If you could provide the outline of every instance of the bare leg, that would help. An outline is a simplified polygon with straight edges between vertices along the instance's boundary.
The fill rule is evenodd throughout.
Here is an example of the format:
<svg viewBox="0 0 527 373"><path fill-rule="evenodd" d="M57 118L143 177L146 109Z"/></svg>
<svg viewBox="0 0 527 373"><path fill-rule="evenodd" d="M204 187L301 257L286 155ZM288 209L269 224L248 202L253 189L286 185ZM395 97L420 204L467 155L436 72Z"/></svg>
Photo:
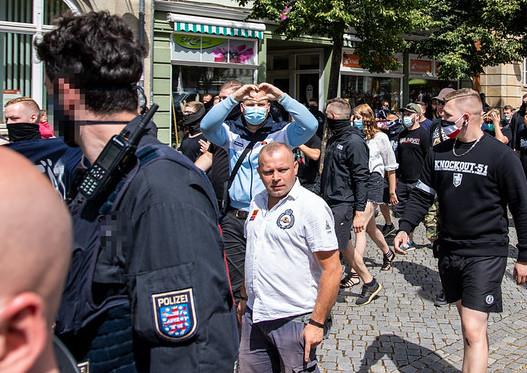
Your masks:
<svg viewBox="0 0 527 373"><path fill-rule="evenodd" d="M459 300L456 305L461 318L462 331L464 342L464 355L462 373L483 373L487 372L488 360L488 336L487 331L488 317L488 313L474 310L464 307Z"/></svg>
<svg viewBox="0 0 527 373"><path fill-rule="evenodd" d="M368 270L364 263L363 258L366 247L366 231L363 231L355 235L355 247L350 239L350 243L347 248L344 252L344 256L353 269L357 272L363 283L370 283L373 279L373 277ZM373 215L373 209L371 204L367 204L365 211L365 217L366 221L371 220Z"/></svg>
<svg viewBox="0 0 527 373"><path fill-rule="evenodd" d="M385 222L385 224L390 225L394 224L393 223L391 217L390 209L388 205L387 204L383 204L381 205L380 206L380 210L384 218Z"/></svg>
<svg viewBox="0 0 527 373"><path fill-rule="evenodd" d="M389 248L384 236L377 226L373 214L368 222L366 227L366 231L370 237L381 250L385 254L389 253ZM374 207L372 203L368 201L368 204L372 205L372 209ZM385 205L381 205L381 207L383 206Z"/></svg>

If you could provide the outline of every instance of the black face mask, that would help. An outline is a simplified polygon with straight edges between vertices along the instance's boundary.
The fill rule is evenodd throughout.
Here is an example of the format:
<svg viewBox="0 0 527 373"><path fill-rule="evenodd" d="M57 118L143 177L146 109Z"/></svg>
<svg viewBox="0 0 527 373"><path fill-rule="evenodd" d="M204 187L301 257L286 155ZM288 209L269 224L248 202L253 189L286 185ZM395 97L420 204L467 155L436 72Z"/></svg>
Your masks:
<svg viewBox="0 0 527 373"><path fill-rule="evenodd" d="M39 125L34 123L12 123L6 125L10 141L14 142L41 139L41 137L39 129Z"/></svg>
<svg viewBox="0 0 527 373"><path fill-rule="evenodd" d="M328 126L329 129L334 132L338 132L346 128L352 127L351 126L350 120L342 119L337 120L333 119L327 118L327 122Z"/></svg>
<svg viewBox="0 0 527 373"><path fill-rule="evenodd" d="M234 120L238 119L241 115L241 109L240 104L238 104L232 109L226 118L226 120Z"/></svg>
<svg viewBox="0 0 527 373"><path fill-rule="evenodd" d="M206 112L204 107L201 107L196 113L188 114L184 115L182 121L182 126L185 127L189 128L190 133L193 135L199 132L200 130L200 122Z"/></svg>

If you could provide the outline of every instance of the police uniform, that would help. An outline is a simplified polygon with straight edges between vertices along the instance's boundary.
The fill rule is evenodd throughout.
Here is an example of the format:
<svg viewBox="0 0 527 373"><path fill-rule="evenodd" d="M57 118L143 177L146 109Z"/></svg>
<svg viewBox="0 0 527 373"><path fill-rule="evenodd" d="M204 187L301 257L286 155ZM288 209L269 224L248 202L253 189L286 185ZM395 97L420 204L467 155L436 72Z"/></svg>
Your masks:
<svg viewBox="0 0 527 373"><path fill-rule="evenodd" d="M151 132L141 139L137 153L139 164L124 179L100 209L98 218L92 221L83 217L80 206L74 202L70 207L73 215L75 234L75 242L72 263L55 330L78 360L87 365L90 372L160 372L167 371L190 372L232 372L238 348L236 322L224 259L223 246L218 226L218 214L214 192L205 175L182 155L158 142ZM137 117L127 126L131 128L140 122Z"/></svg>

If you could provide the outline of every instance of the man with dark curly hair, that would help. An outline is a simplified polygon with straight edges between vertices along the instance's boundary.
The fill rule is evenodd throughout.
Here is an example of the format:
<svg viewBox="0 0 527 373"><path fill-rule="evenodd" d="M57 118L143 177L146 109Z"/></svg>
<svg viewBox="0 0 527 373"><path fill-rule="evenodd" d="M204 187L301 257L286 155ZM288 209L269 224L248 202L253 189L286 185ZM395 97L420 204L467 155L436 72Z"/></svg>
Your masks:
<svg viewBox="0 0 527 373"><path fill-rule="evenodd" d="M238 346L235 317L223 253L223 246L218 226L218 213L212 188L205 176L189 160L155 139L155 123L150 122L138 145L132 170L124 173L110 193L102 195L103 203L96 205L89 199L85 203L77 196L70 204L75 230L73 258L55 330L81 364L91 372L232 372ZM133 34L120 17L112 16L105 12L91 12L80 16L66 15L58 21L57 28L46 34L36 45L39 57L44 62L49 85L53 90L59 122L67 142L79 145L83 153L82 165L85 170L94 164L111 138L119 133L125 137L136 129L142 118L138 113L138 99L136 85L143 71L144 49L133 39Z"/></svg>

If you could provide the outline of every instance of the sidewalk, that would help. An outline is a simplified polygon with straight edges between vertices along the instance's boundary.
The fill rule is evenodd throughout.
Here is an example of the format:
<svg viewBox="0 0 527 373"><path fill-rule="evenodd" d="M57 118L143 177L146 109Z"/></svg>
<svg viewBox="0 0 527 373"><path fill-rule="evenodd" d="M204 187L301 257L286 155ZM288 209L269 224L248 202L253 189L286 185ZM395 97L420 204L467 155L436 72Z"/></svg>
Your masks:
<svg viewBox="0 0 527 373"><path fill-rule="evenodd" d="M382 256L380 251L370 240L365 261L384 288L377 299L365 306L355 306L355 300L361 290L361 284L341 293L333 310L333 326L329 336L318 349L321 372L461 372L463 348L459 318L455 305L436 308L433 304L436 295L441 291L436 259L433 258L431 249L427 247L419 248L405 256L397 256L390 272L381 272ZM511 246L511 254L502 286L504 310L502 314L491 314L489 322L490 353L489 360L489 372L527 372L527 287L518 287L512 279L512 271L516 250ZM421 224L415 231L416 244L427 244L424 229ZM517 244L515 230L510 228L511 245Z"/></svg>

